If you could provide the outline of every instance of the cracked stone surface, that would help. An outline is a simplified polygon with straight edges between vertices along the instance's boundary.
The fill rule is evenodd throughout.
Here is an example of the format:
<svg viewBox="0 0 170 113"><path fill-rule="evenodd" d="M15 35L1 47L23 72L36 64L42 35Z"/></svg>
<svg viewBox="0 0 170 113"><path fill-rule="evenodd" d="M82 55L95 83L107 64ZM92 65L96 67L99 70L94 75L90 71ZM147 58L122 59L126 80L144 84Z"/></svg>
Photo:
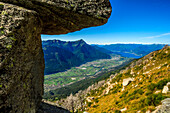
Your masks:
<svg viewBox="0 0 170 113"><path fill-rule="evenodd" d="M111 13L111 8L110 4L108 0L0 0L0 64L0 111L4 113L15 113L13 112L22 113L35 113L40 105L43 93L44 69L44 61L42 48L41 41L41 34L64 34L82 29L88 27L102 25L106 23Z"/></svg>

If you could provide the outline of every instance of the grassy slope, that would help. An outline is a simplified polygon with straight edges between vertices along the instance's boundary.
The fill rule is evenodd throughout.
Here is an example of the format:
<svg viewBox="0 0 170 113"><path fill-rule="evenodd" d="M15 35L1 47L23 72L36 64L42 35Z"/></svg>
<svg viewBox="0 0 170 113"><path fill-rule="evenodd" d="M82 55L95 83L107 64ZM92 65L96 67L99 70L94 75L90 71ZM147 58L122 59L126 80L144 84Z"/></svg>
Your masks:
<svg viewBox="0 0 170 113"><path fill-rule="evenodd" d="M170 76L168 76L170 73L170 66L169 68L170 60L170 45L168 48L153 52L146 56L138 60L136 66L123 72L122 75L120 72L113 80L112 78L111 83L115 83L117 81L118 84L113 86L114 88L110 90L109 94L102 96L100 95L103 94L104 90L107 86L103 87L91 92L90 96L95 98L91 106L90 104L87 111L90 113L117 113L121 112L118 110L125 108L126 106L127 110L126 109L125 113L135 113L140 110L142 113L148 111L146 110L151 110L151 111L155 109L155 106L159 105L161 100L170 96L169 94L165 94L159 93L155 94L156 91L162 91L163 87L169 80L170 83ZM124 91L120 91L122 90L122 85L123 79L127 78L130 77L136 79L132 82L127 86L126 86ZM133 75L131 71L135 73Z"/></svg>

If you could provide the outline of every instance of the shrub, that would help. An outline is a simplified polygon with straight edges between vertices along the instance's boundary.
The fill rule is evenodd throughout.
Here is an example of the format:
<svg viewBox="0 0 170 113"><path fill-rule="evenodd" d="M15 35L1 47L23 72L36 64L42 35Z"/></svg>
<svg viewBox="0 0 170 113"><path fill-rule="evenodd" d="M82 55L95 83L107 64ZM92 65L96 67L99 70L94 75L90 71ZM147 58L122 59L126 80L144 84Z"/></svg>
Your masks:
<svg viewBox="0 0 170 113"><path fill-rule="evenodd" d="M138 89L136 90L132 93L128 95L130 96L134 95L138 93L141 95L144 93L142 89Z"/></svg>
<svg viewBox="0 0 170 113"><path fill-rule="evenodd" d="M92 104L92 102L89 102L87 104L89 108Z"/></svg>
<svg viewBox="0 0 170 113"><path fill-rule="evenodd" d="M148 89L152 91L154 91L154 90L156 86L156 84L152 83L149 85L148 84Z"/></svg>
<svg viewBox="0 0 170 113"><path fill-rule="evenodd" d="M144 100L144 104L147 106L152 106L150 105L158 106L156 105L160 104L161 100L163 100L165 97L161 94L152 94L150 95Z"/></svg>
<svg viewBox="0 0 170 113"><path fill-rule="evenodd" d="M122 76L122 74L118 75L117 75L115 79L115 81L119 82Z"/></svg>
<svg viewBox="0 0 170 113"><path fill-rule="evenodd" d="M116 89L113 91L111 92L114 94L118 92L118 90Z"/></svg>
<svg viewBox="0 0 170 113"><path fill-rule="evenodd" d="M148 90L145 95L147 96L153 93L151 92L153 91Z"/></svg>
<svg viewBox="0 0 170 113"><path fill-rule="evenodd" d="M168 80L169 79L164 79L160 81L157 83L157 88L159 89L163 89L163 87L167 84Z"/></svg>
<svg viewBox="0 0 170 113"><path fill-rule="evenodd" d="M144 101L144 103L147 107L148 106L152 105L152 96L148 96Z"/></svg>
<svg viewBox="0 0 170 113"><path fill-rule="evenodd" d="M158 95L154 95L154 105L157 106L161 101L162 100L165 98L162 94L156 94Z"/></svg>
<svg viewBox="0 0 170 113"><path fill-rule="evenodd" d="M138 89L138 93L141 95L144 93L142 89Z"/></svg>
<svg viewBox="0 0 170 113"><path fill-rule="evenodd" d="M97 103L100 101L97 99L97 98L93 101Z"/></svg>
<svg viewBox="0 0 170 113"><path fill-rule="evenodd" d="M128 99L129 101L135 99L136 98L134 94L133 96L132 96Z"/></svg>
<svg viewBox="0 0 170 113"><path fill-rule="evenodd" d="M119 110L115 110L115 113L121 113L121 111Z"/></svg>
<svg viewBox="0 0 170 113"><path fill-rule="evenodd" d="M94 105L93 108L99 107L98 106L98 105Z"/></svg>
<svg viewBox="0 0 170 113"><path fill-rule="evenodd" d="M127 91L121 95L120 98L125 97L128 93L128 91Z"/></svg>
<svg viewBox="0 0 170 113"><path fill-rule="evenodd" d="M117 101L115 102L116 106L119 102Z"/></svg>
<svg viewBox="0 0 170 113"><path fill-rule="evenodd" d="M136 90L131 94L134 95L137 93L137 90Z"/></svg>

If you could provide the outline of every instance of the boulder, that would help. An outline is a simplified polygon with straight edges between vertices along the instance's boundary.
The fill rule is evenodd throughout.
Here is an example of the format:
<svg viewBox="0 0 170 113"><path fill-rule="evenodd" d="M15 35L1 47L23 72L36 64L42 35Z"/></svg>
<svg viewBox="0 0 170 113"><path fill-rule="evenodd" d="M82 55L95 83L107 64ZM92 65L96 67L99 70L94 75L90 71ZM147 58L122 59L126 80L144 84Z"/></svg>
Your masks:
<svg viewBox="0 0 170 113"><path fill-rule="evenodd" d="M64 34L82 29L88 27L102 25L106 23L111 13L111 6L109 0L0 0L0 58L0 111L4 113L35 113L40 105L43 93L44 69L44 60L41 41L41 34L52 34L50 35L59 34Z"/></svg>
<svg viewBox="0 0 170 113"><path fill-rule="evenodd" d="M123 112L127 110L127 109L128 108L124 108L119 111Z"/></svg>
<svg viewBox="0 0 170 113"><path fill-rule="evenodd" d="M83 113L90 113L88 112L84 111Z"/></svg>
<svg viewBox="0 0 170 113"><path fill-rule="evenodd" d="M163 91L162 89L162 93L163 93L167 94L169 90L168 86L164 86Z"/></svg>
<svg viewBox="0 0 170 113"><path fill-rule="evenodd" d="M151 113L170 113L170 98L167 98L161 101L162 103L162 105L159 105L157 108L156 106L156 110Z"/></svg>
<svg viewBox="0 0 170 113"><path fill-rule="evenodd" d="M170 83L169 81L166 85L166 87L165 85L162 91L162 93L165 93L166 94L170 92L169 90L170 84Z"/></svg>
<svg viewBox="0 0 170 113"><path fill-rule="evenodd" d="M123 86L127 86L131 81L134 81L134 78L125 78L127 79L123 79L123 83L122 84Z"/></svg>
<svg viewBox="0 0 170 113"><path fill-rule="evenodd" d="M158 90L154 93L156 94L161 93L161 92L162 91Z"/></svg>

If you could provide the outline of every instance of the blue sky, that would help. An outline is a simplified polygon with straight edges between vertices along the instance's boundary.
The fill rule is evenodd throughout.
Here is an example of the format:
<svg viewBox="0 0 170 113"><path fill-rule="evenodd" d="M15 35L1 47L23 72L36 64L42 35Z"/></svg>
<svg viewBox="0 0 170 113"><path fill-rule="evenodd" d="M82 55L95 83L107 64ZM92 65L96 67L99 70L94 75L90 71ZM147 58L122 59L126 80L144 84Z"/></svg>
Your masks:
<svg viewBox="0 0 170 113"><path fill-rule="evenodd" d="M42 35L42 40L46 40L57 39L65 41L72 41L82 39L84 39L87 43L92 44L101 44L122 43L159 43L170 44L170 0L110 0L110 1L112 5L112 14L107 24L103 25L103 26L87 28L80 31L78 31L64 35Z"/></svg>

